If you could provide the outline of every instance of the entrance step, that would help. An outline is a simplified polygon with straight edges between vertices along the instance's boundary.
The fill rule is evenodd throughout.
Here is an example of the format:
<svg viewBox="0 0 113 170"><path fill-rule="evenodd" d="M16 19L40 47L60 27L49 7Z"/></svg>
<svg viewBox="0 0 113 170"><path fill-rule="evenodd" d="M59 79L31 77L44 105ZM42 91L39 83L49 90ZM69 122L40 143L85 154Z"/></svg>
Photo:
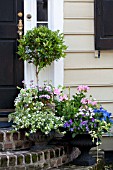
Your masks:
<svg viewBox="0 0 113 170"><path fill-rule="evenodd" d="M31 150L25 151L14 151L0 152L0 170L35 170L35 169L38 170L44 169L46 170L52 168L57 167L69 162L70 161L68 152L68 148L66 147L60 146L56 146L58 147L53 147L48 149L35 151L29 151Z"/></svg>
<svg viewBox="0 0 113 170"><path fill-rule="evenodd" d="M97 164L90 166L78 166L71 164L73 163L68 163L72 161L73 154L77 153L78 152L75 148L73 151L74 152L70 152L69 146L55 146L48 149L34 151L30 150L26 151L14 151L0 152L0 170L49 170L47 169L54 170L103 170L104 162L103 164L103 159L100 159L98 163L99 164Z"/></svg>
<svg viewBox="0 0 113 170"><path fill-rule="evenodd" d="M6 128L11 127L12 123L13 122L8 122L8 115L12 112L14 112L14 109L0 109L0 128L4 128L5 127Z"/></svg>
<svg viewBox="0 0 113 170"><path fill-rule="evenodd" d="M45 170L57 168L59 170L60 170L60 166L62 169L62 165L66 164L72 161L73 161L73 159L77 158L80 153L80 152L77 148L73 148L67 144L65 143L61 143L56 146L57 145L50 145L43 148L37 149L36 147L35 150L32 146L33 143L25 136L25 132L23 131L19 132L15 132L11 131L14 129L10 128L1 128L0 131L0 170ZM85 167L80 167L80 169L78 170L96 170L97 165L93 165L95 166ZM71 169L68 170L75 169L72 167L76 167L77 170L78 166L72 165L71 164ZM98 165L100 166L100 162ZM101 167L103 165L102 163ZM93 168L93 169L90 168L94 167ZM103 169L98 169L101 170Z"/></svg>
<svg viewBox="0 0 113 170"><path fill-rule="evenodd" d="M0 128L0 151L4 151L15 150L22 150L29 149L31 147L32 143L25 135L25 132L24 131L18 132L14 132L12 128Z"/></svg>

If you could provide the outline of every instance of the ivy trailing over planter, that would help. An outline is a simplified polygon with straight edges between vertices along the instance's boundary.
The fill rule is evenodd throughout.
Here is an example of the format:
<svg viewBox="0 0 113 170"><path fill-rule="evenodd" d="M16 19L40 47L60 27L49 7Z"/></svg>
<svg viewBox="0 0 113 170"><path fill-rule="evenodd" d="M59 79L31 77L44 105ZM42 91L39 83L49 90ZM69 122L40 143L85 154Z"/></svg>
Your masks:
<svg viewBox="0 0 113 170"><path fill-rule="evenodd" d="M62 57L65 57L65 51L67 48L67 47L64 43L64 37L63 33L60 33L59 30L55 31L52 31L45 26L39 26L38 28L34 28L31 30L27 31L27 32L23 37L22 39L18 40L19 41L18 52L17 52L20 56L21 59L28 61L28 63L33 63L36 67L36 76L38 81L38 75L41 69L47 66L47 65L51 65L51 64L55 59L56 61Z"/></svg>

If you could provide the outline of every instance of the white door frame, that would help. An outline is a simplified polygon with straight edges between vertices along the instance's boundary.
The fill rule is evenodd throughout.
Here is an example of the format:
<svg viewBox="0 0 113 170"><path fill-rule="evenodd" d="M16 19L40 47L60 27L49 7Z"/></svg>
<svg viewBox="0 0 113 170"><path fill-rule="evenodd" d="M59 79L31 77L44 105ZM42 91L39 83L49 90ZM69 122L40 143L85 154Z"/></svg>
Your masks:
<svg viewBox="0 0 113 170"><path fill-rule="evenodd" d="M56 30L60 30L60 32L63 32L63 12L64 0L48 0L48 26L51 30L55 31ZM42 79L42 81L46 80L41 78L43 77L48 77L48 80L52 80L52 82L54 86L63 85L64 75L64 60L62 59L61 58L58 62L54 61L52 65L48 67L45 71L42 71L42 73L40 73L39 79ZM24 31L26 34L26 31L31 29L35 27L36 27L36 0L24 0ZM28 85L31 79L35 81L36 80L35 75L35 69L33 65L26 62L24 64L24 77L25 81L27 84ZM27 14L31 14L32 18L30 19L31 20L27 19ZM47 76L47 72L49 73ZM41 83L42 85L42 82Z"/></svg>

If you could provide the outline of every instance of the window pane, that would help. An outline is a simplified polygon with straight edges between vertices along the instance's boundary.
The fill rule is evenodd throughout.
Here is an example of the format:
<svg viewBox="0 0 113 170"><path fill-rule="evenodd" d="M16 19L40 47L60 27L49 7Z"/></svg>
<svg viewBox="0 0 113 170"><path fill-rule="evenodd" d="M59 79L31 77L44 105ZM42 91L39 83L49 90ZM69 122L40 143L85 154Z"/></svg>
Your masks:
<svg viewBox="0 0 113 170"><path fill-rule="evenodd" d="M37 21L48 21L48 2L47 1L49 0L37 0Z"/></svg>
<svg viewBox="0 0 113 170"><path fill-rule="evenodd" d="M41 26L42 25L43 26L47 26L48 28L48 24L46 23L37 23L37 27Z"/></svg>

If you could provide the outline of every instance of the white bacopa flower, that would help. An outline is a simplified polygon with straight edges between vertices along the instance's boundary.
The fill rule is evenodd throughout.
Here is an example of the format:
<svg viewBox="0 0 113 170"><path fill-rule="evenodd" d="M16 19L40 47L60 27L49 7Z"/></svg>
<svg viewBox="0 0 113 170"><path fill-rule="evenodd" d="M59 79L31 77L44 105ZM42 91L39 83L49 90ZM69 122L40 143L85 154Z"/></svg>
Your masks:
<svg viewBox="0 0 113 170"><path fill-rule="evenodd" d="M86 112L86 116L89 116L89 112Z"/></svg>

